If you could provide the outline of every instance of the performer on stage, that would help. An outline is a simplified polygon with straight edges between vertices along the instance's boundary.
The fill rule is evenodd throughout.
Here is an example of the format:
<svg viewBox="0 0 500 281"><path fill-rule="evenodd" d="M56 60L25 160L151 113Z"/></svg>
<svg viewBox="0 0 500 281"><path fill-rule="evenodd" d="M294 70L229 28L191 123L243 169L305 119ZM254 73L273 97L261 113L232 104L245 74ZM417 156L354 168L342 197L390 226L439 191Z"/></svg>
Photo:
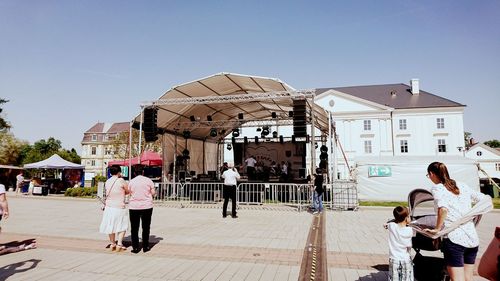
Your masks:
<svg viewBox="0 0 500 281"><path fill-rule="evenodd" d="M250 156L245 160L247 173L248 179L251 180L255 179L255 165L257 162L254 156Z"/></svg>

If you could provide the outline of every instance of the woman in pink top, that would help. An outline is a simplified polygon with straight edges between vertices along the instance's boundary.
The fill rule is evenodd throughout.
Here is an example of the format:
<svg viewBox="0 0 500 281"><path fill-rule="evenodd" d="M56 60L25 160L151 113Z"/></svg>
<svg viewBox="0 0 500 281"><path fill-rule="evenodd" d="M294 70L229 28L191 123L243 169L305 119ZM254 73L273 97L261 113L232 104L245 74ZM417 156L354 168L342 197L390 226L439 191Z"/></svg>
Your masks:
<svg viewBox="0 0 500 281"><path fill-rule="evenodd" d="M150 251L149 241L151 218L153 210L153 198L155 195L155 189L153 181L143 175L143 167L138 165L134 167L136 177L131 180L129 184L130 192L129 209L131 228L131 234L133 253L137 253L140 251L138 234L140 221L142 225L142 248L144 252Z"/></svg>
<svg viewBox="0 0 500 281"><path fill-rule="evenodd" d="M110 171L112 177L107 180L105 184L105 208L100 228L100 233L108 234L111 245L111 249L121 251L127 249L122 245L123 238L128 227L128 222L127 211L125 207L125 195L130 193L127 184L123 178L121 178L121 170L119 166L111 166Z"/></svg>

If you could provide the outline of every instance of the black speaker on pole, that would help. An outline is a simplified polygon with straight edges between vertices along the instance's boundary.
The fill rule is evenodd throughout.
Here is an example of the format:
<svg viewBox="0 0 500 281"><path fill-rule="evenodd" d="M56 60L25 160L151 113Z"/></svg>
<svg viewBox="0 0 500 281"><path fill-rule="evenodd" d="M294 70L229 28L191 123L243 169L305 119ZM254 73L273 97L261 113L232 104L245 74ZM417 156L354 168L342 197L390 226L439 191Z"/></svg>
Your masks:
<svg viewBox="0 0 500 281"><path fill-rule="evenodd" d="M291 139L292 143L296 143L296 139L295 135L292 135Z"/></svg>
<svg viewBox="0 0 500 281"><path fill-rule="evenodd" d="M158 139L157 134L157 108L151 107L146 107L148 108L144 108L143 119L144 117L143 128L145 140L147 142L152 142L157 140Z"/></svg>
<svg viewBox="0 0 500 281"><path fill-rule="evenodd" d="M306 112L306 100L293 100L293 121L294 135L297 137L306 137L307 133Z"/></svg>
<svg viewBox="0 0 500 281"><path fill-rule="evenodd" d="M259 140L258 136L255 136L254 140L255 138L255 144L259 144Z"/></svg>
<svg viewBox="0 0 500 281"><path fill-rule="evenodd" d="M244 144L248 144L248 138L246 135L244 138Z"/></svg>
<svg viewBox="0 0 500 281"><path fill-rule="evenodd" d="M279 138L280 143L283 144L284 142L284 140L283 135L280 135Z"/></svg>

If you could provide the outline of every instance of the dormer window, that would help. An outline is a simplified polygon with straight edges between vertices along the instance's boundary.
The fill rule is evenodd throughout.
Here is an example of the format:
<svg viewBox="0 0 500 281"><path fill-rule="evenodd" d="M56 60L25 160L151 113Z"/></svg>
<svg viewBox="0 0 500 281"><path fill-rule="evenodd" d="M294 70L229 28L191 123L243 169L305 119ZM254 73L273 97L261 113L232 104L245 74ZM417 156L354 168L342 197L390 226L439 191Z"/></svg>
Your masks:
<svg viewBox="0 0 500 281"><path fill-rule="evenodd" d="M97 141L97 136L98 135L94 134L92 136L92 141Z"/></svg>

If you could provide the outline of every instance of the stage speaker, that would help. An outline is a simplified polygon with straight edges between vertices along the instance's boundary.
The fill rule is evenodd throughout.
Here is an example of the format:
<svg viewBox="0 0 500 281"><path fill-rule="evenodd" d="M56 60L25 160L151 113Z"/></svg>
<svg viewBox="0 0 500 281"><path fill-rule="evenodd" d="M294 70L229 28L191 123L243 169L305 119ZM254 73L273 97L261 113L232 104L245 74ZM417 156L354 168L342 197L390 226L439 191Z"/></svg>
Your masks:
<svg viewBox="0 0 500 281"><path fill-rule="evenodd" d="M255 136L254 141L255 139L255 144L259 144L259 140L258 136Z"/></svg>
<svg viewBox="0 0 500 281"><path fill-rule="evenodd" d="M244 144L248 144L248 138L246 135L244 138Z"/></svg>
<svg viewBox="0 0 500 281"><path fill-rule="evenodd" d="M307 133L306 112L306 100L293 100L293 119L294 135L297 137L306 137Z"/></svg>
<svg viewBox="0 0 500 281"><path fill-rule="evenodd" d="M197 121L196 120L195 116L193 115L190 116L190 121L193 122Z"/></svg>
<svg viewBox="0 0 500 281"><path fill-rule="evenodd" d="M300 168L299 171L299 178L305 178L306 176L306 169L304 168Z"/></svg>
<svg viewBox="0 0 500 281"><path fill-rule="evenodd" d="M294 113L293 115L293 111L289 111L288 114L289 117L293 117Z"/></svg>
<svg viewBox="0 0 500 281"><path fill-rule="evenodd" d="M148 107L144 109L144 113L143 118L144 116L143 129L146 143L147 142L152 142L157 140L158 139L157 134L157 109L153 107Z"/></svg>
<svg viewBox="0 0 500 281"><path fill-rule="evenodd" d="M207 115L207 121L209 121L209 122L213 120L211 115Z"/></svg>
<svg viewBox="0 0 500 281"><path fill-rule="evenodd" d="M243 118L243 113L239 113L238 115L238 119L242 120Z"/></svg>
<svg viewBox="0 0 500 281"><path fill-rule="evenodd" d="M284 139L282 135L280 135L279 138L280 143L283 144L284 143Z"/></svg>
<svg viewBox="0 0 500 281"><path fill-rule="evenodd" d="M273 119L277 118L277 116L276 112L272 112L271 115Z"/></svg>
<svg viewBox="0 0 500 281"><path fill-rule="evenodd" d="M235 144L236 143L236 139L237 138L233 137L231 139L232 144Z"/></svg>
<svg viewBox="0 0 500 281"><path fill-rule="evenodd" d="M273 134L273 138L277 138L278 136L278 132L277 131L273 131L272 136Z"/></svg>
<svg viewBox="0 0 500 281"><path fill-rule="evenodd" d="M296 139L295 135L292 135L291 141L293 142L291 143L296 143Z"/></svg>

